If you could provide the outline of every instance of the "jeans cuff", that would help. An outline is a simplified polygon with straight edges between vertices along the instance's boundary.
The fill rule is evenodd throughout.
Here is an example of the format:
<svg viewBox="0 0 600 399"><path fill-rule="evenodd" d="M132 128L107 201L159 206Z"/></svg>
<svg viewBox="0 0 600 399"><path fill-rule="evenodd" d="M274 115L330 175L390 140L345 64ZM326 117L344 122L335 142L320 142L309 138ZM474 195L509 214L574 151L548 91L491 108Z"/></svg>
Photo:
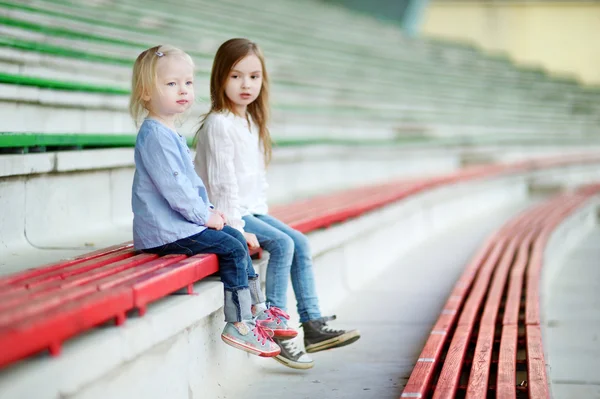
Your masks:
<svg viewBox="0 0 600 399"><path fill-rule="evenodd" d="M266 299L262 290L261 287L260 281L258 277L251 279L248 280L249 291L250 289L251 300L253 305L263 303L267 300Z"/></svg>
<svg viewBox="0 0 600 399"><path fill-rule="evenodd" d="M247 287L242 289L234 290L225 290L224 312L225 322L231 323L252 320L250 291Z"/></svg>

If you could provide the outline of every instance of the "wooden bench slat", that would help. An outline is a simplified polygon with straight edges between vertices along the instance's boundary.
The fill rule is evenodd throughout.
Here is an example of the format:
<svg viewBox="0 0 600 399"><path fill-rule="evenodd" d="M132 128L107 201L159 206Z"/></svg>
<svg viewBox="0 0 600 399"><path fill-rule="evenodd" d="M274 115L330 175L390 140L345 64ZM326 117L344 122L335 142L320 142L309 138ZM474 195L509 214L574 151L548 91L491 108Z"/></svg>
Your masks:
<svg viewBox="0 0 600 399"><path fill-rule="evenodd" d="M441 356L444 343L446 339L446 335L434 334L430 334L426 343L416 363L415 367L407 384L405 387L403 397L425 397L425 396L429 390L437 363ZM410 393L414 395L422 395L420 396L408 396L407 393Z"/></svg>
<svg viewBox="0 0 600 399"><path fill-rule="evenodd" d="M468 384L467 393L466 397L471 399L485 397L487 393L489 376L496 326L496 320L509 271L513 261L516 248L520 236L517 235L512 238L504 251L496 269L489 289L481 320L479 324L479 328L472 366Z"/></svg>
<svg viewBox="0 0 600 399"><path fill-rule="evenodd" d="M498 239L490 256L479 271L472 289L465 304L458 321L458 325L473 325L482 304L483 299L487 291L491 277L495 267L507 245L507 237L503 237Z"/></svg>
<svg viewBox="0 0 600 399"><path fill-rule="evenodd" d="M0 312L16 306L26 305L26 303L43 295L47 297L61 290L85 284L104 277L108 276L149 261L158 257L158 255L148 254L140 254L135 256L89 270L83 273L74 275L60 280L52 280L45 283L34 286L29 289L18 291L12 295L3 297L0 303Z"/></svg>
<svg viewBox="0 0 600 399"><path fill-rule="evenodd" d="M0 288L9 285L18 284L25 280L34 278L42 274L51 272L69 266L96 258L126 249L134 248L132 242L127 242L96 250L89 253L83 254L74 258L58 262L29 269L6 276L0 277Z"/></svg>
<svg viewBox="0 0 600 399"><path fill-rule="evenodd" d="M541 329L539 325L527 325L526 329L527 363L529 398L534 399L546 399L550 397L549 395L544 354L542 340Z"/></svg>
<svg viewBox="0 0 600 399"><path fill-rule="evenodd" d="M108 264L114 262L134 256L136 252L132 249L126 249L95 258L63 268L40 275L31 279L24 280L22 283L28 288L34 287L37 285L43 284L49 281L61 280L74 275L86 272L95 268L103 266Z"/></svg>
<svg viewBox="0 0 600 399"><path fill-rule="evenodd" d="M435 399L453 398L458 388L460 377L460 373L462 369L465 355L471 335L472 327L468 325L458 325L455 330L440 374L438 379L433 397Z"/></svg>
<svg viewBox="0 0 600 399"><path fill-rule="evenodd" d="M139 277L132 285L134 293L134 306L139 309L141 314L145 313L146 305L151 302L173 292L188 286L188 293L192 293L192 289L191 284L217 272L218 270L218 261L216 255L212 254L201 254L187 258L176 263L156 270L150 273Z"/></svg>
<svg viewBox="0 0 600 399"><path fill-rule="evenodd" d="M99 292L76 301L65 303L63 307L11 325L7 328L0 329L0 369L8 364L49 348L52 354L57 355L60 351L61 345L64 340L114 318L124 319L124 312L133 307L133 296L131 289L123 288L100 293Z"/></svg>
<svg viewBox="0 0 600 399"><path fill-rule="evenodd" d="M94 282L94 284L99 291L108 290L115 286L124 285L143 275L173 264L187 258L187 255L167 255L162 257L125 270L115 274L100 279Z"/></svg>
<svg viewBox="0 0 600 399"><path fill-rule="evenodd" d="M96 291L95 287L91 286L84 286L82 287L76 287L45 295L41 295L24 305L20 307L18 312L15 312L10 309L0 313L0 329L23 320L27 318L48 312L55 308L67 303L81 299L83 297Z"/></svg>
<svg viewBox="0 0 600 399"><path fill-rule="evenodd" d="M515 399L517 394L516 389L516 370L518 329L518 325L504 325L502 331L498 363L497 386L497 399Z"/></svg>

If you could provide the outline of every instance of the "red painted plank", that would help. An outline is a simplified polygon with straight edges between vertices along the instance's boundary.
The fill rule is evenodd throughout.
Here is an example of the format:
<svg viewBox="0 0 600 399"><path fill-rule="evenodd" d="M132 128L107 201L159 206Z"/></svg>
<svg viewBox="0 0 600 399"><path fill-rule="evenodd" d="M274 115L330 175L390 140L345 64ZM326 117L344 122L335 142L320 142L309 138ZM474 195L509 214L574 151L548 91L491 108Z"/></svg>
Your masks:
<svg viewBox="0 0 600 399"><path fill-rule="evenodd" d="M483 298L486 294L492 273L506 246L507 237L499 237L494 246L492 253L478 273L476 280L463 309L458 322L459 325L469 325L472 327L474 321L481 306Z"/></svg>
<svg viewBox="0 0 600 399"><path fill-rule="evenodd" d="M133 249L128 248L118 251L113 251L109 254L97 257L81 262L64 267L56 268L30 278L19 281L18 286L5 286L0 295L0 303L8 298L23 294L25 290L33 289L40 285L44 285L51 282L57 282L75 274L82 273L107 264L131 257L136 253Z"/></svg>
<svg viewBox="0 0 600 399"><path fill-rule="evenodd" d="M359 216L371 210L376 209L409 196L424 189L422 185L414 186L404 190L374 199L365 200L359 203L348 206L341 205L331 210L326 216L322 216L318 218L312 217L308 217L304 219L294 221L290 223L292 227L304 233L324 227L328 227L332 224L341 222L351 218Z"/></svg>
<svg viewBox="0 0 600 399"><path fill-rule="evenodd" d="M472 329L472 325L458 325L455 331L441 372L437 383L433 397L435 399L453 398L456 394L458 387L461 372L468 343L470 339Z"/></svg>
<svg viewBox="0 0 600 399"><path fill-rule="evenodd" d="M0 329L22 321L28 318L36 316L50 311L66 303L76 301L96 291L95 286L84 286L82 287L77 287L60 291L56 293L53 292L45 295L41 295L22 306L16 312L15 309L8 309L0 313Z"/></svg>
<svg viewBox="0 0 600 399"><path fill-rule="evenodd" d="M135 255L135 251L132 249L127 249L119 251L106 255L102 256L63 268L40 275L31 279L23 280L20 284L25 284L27 288L31 288L49 281L58 280L94 269L107 264L131 257Z"/></svg>
<svg viewBox="0 0 600 399"><path fill-rule="evenodd" d="M81 255L74 258L25 270L21 272L16 273L6 276L0 278L0 290L5 291L1 288L6 285L11 285L18 284L25 280L34 278L43 274L58 270L62 268L93 259L99 257L123 250L133 248L132 242L126 242Z"/></svg>
<svg viewBox="0 0 600 399"><path fill-rule="evenodd" d="M154 271L139 278L133 283L134 297L134 302L136 307L143 310L147 304L168 294L190 285L203 278L218 271L218 264L217 257L213 255L202 254L193 256L171 265Z"/></svg>
<svg viewBox="0 0 600 399"><path fill-rule="evenodd" d="M418 359L407 384L403 391L402 397L425 397L429 391L433 376L436 366L436 362L439 361L446 336L439 334L430 334L426 344Z"/></svg>
<svg viewBox="0 0 600 399"><path fill-rule="evenodd" d="M528 377L529 399L546 399L550 397L549 394L542 340L540 325L528 325L526 328L527 364Z"/></svg>
<svg viewBox="0 0 600 399"><path fill-rule="evenodd" d="M96 288L101 291L108 290L120 285L128 285L136 279L144 275L186 259L187 255L167 255L154 260L101 279L93 282Z"/></svg>
<svg viewBox="0 0 600 399"><path fill-rule="evenodd" d="M518 329L518 325L506 325L503 326L500 346L498 368L497 380L496 399L516 399L516 367L517 349Z"/></svg>
<svg viewBox="0 0 600 399"><path fill-rule="evenodd" d="M491 360L491 355L493 347L495 330L495 326L483 325L479 327L476 347L473 359L467 388L466 397L470 399L483 398L487 397L488 383Z"/></svg>
<svg viewBox="0 0 600 399"><path fill-rule="evenodd" d="M529 247L533 238L533 232L530 233L520 244L518 249L517 258L511 274L507 296L503 321L503 325L518 325L519 309L521 303L521 299L523 283L523 278L524 272L529 260Z"/></svg>
<svg viewBox="0 0 600 399"><path fill-rule="evenodd" d="M8 364L36 353L45 349L51 349L54 355L59 353L62 342L68 338L114 318L123 318L126 310L133 308L133 297L130 289L124 288L95 294L67 304L58 309L3 328L0 332L0 369Z"/></svg>
<svg viewBox="0 0 600 399"><path fill-rule="evenodd" d="M509 271L511 267L517 247L517 243L521 238L519 233L516 233L510 241L503 253L500 261L495 271L493 279L490 286L483 313L479 326L479 331L466 395L467 399L475 399L485 397L487 394L491 360L497 316Z"/></svg>
<svg viewBox="0 0 600 399"><path fill-rule="evenodd" d="M422 360L418 362L412 372L403 392L402 397L417 397L420 395L424 396L430 391L431 387L432 379L435 368L441 357L441 352L448 338L448 334L455 324L458 316L458 310L464 301L469 288L475 276L477 271L485 262L492 252L495 242L495 236L491 236L478 251L468 265L454 287L443 308L444 309L436 322L424 347L418 359L430 359L431 361Z"/></svg>
<svg viewBox="0 0 600 399"><path fill-rule="evenodd" d="M407 184L398 183L394 184L385 184L355 189L347 190L306 200L301 201L281 207L275 209L272 213L276 215L280 214L284 218L289 222L310 216L323 214L328 212L330 208L340 205L350 206L367 198L371 198L392 193L397 192Z"/></svg>
<svg viewBox="0 0 600 399"><path fill-rule="evenodd" d="M3 297L0 303L0 312L4 311L11 308L15 309L20 306L25 306L33 300L43 295L47 297L61 290L89 283L95 280L108 276L149 261L158 257L158 255L150 254L140 254L129 258L128 258L93 269L86 272L68 277L63 280L52 280L42 284L35 286L28 290L22 290L11 295Z"/></svg>

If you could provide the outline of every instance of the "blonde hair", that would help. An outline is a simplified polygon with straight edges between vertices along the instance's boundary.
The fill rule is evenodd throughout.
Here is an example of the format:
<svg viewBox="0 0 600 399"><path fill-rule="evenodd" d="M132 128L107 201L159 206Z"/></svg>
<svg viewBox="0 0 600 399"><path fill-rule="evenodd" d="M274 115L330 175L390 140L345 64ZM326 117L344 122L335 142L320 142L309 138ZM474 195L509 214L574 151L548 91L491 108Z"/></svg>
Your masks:
<svg viewBox="0 0 600 399"><path fill-rule="evenodd" d="M144 100L144 97L149 94L156 85L156 72L158 60L165 57L172 57L177 56L190 63L192 67L195 67L192 58L184 51L170 45L158 45L143 51L137 58L133 66L132 83L129 105L129 111L137 127L140 122L148 113L148 102Z"/></svg>
<svg viewBox="0 0 600 399"><path fill-rule="evenodd" d="M261 63L262 69L262 86L259 94L255 101L248 105L247 112L259 129L259 139L263 149L265 164L269 165L272 155L272 142L268 126L269 116L269 80L262 51L256 43L244 38L234 38L223 43L217 51L212 67L210 85L211 107L208 113L203 118L196 134L195 143L204 123L209 114L215 112L229 111L235 113L234 103L227 97L225 92L227 80L233 67L246 56L251 55L257 56Z"/></svg>

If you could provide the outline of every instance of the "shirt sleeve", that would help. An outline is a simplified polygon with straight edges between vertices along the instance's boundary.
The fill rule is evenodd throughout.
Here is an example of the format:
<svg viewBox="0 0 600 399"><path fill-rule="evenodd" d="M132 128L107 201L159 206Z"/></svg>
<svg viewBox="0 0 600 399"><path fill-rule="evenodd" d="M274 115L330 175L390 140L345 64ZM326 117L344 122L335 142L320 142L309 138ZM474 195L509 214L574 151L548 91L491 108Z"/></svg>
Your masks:
<svg viewBox="0 0 600 399"><path fill-rule="evenodd" d="M140 149L140 155L143 163L157 189L167 201L173 210L178 211L186 220L199 225L205 225L210 215L209 210L209 205L204 202L196 190L193 184L185 174L185 165L178 147L175 138L154 130L147 133Z"/></svg>
<svg viewBox="0 0 600 399"><path fill-rule="evenodd" d="M235 154L233 141L225 124L220 120L216 118L207 123L205 121L205 135L204 148L198 148L197 151L201 151L205 154L207 170L207 185L211 194L211 199L216 209L224 213L226 217L228 225L244 233L244 227L245 223L242 218L241 207L239 196L238 182L235 170L234 159Z"/></svg>

